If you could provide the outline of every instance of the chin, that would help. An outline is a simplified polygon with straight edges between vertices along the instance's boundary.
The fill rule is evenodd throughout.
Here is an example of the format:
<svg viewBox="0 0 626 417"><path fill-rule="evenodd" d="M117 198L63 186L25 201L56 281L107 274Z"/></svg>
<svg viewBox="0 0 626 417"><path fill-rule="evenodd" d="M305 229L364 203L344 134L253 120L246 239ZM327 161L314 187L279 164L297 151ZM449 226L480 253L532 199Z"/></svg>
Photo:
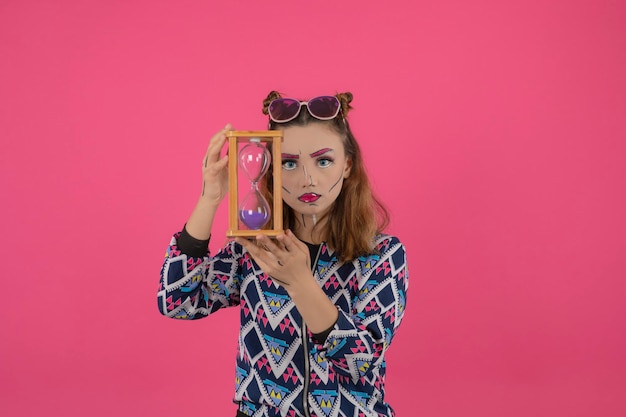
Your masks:
<svg viewBox="0 0 626 417"><path fill-rule="evenodd" d="M301 213L307 216L311 216L315 215L318 218L327 213L328 209L329 208L315 207L308 210L303 210Z"/></svg>
<svg viewBox="0 0 626 417"><path fill-rule="evenodd" d="M297 215L301 215L310 216L314 215L319 217L325 212L324 208L316 206L312 206L308 204L298 201L298 203L294 205L288 205Z"/></svg>

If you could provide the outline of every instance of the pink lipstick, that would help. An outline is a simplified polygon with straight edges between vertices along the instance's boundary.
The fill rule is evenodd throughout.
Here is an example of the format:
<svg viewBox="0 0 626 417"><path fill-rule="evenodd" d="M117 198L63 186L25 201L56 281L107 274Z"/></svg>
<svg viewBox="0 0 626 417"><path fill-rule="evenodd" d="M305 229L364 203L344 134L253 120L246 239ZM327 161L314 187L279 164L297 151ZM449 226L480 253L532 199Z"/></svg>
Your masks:
<svg viewBox="0 0 626 417"><path fill-rule="evenodd" d="M299 200L305 203L311 203L316 201L322 196L314 193L307 193L298 197Z"/></svg>

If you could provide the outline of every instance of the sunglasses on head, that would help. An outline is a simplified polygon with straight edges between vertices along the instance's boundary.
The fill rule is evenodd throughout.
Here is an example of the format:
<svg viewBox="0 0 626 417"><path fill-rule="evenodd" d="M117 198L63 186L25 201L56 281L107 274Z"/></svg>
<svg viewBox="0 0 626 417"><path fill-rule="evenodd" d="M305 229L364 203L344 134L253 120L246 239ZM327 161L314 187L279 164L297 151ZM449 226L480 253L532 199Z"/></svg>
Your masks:
<svg viewBox="0 0 626 417"><path fill-rule="evenodd" d="M289 98L279 98L271 101L268 107L269 116L271 120L277 123L286 123L296 118L299 114L302 106L306 107L310 115L320 120L332 120L339 114L340 108L340 103L337 97L333 96L319 96L306 101L301 101Z"/></svg>

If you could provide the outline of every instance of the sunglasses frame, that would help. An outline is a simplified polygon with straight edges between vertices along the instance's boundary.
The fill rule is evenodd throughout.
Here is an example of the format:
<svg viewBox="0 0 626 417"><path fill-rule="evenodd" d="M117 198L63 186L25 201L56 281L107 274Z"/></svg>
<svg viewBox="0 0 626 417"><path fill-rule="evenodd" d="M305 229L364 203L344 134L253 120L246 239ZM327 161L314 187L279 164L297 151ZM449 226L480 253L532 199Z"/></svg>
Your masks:
<svg viewBox="0 0 626 417"><path fill-rule="evenodd" d="M298 117L300 113L303 106L307 108L307 110L311 116L319 120L332 120L337 117L341 110L341 103L339 99L335 96L323 95L325 96L319 96L312 98L307 101L301 101L296 99L290 98L278 98L271 101L268 107L268 113L271 120L276 123L286 123L293 120ZM271 108L274 103L278 101L285 101L287 100L299 103L299 107L295 115L289 118L283 120L279 120L275 118L272 114ZM337 103L337 109L333 115L328 117L320 117L314 114L309 107L309 103L319 99L324 99L326 98L330 98L334 99Z"/></svg>

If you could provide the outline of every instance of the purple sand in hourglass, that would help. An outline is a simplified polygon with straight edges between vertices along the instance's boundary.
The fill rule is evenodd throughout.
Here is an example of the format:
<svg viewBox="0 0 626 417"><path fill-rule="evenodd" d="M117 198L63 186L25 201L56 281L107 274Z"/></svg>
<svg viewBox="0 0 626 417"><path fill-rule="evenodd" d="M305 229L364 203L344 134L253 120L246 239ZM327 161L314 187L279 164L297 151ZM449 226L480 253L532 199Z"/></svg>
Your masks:
<svg viewBox="0 0 626 417"><path fill-rule="evenodd" d="M241 221L251 230L257 230L266 224L269 218L269 213L258 212L249 210L240 210L240 213L239 213Z"/></svg>

